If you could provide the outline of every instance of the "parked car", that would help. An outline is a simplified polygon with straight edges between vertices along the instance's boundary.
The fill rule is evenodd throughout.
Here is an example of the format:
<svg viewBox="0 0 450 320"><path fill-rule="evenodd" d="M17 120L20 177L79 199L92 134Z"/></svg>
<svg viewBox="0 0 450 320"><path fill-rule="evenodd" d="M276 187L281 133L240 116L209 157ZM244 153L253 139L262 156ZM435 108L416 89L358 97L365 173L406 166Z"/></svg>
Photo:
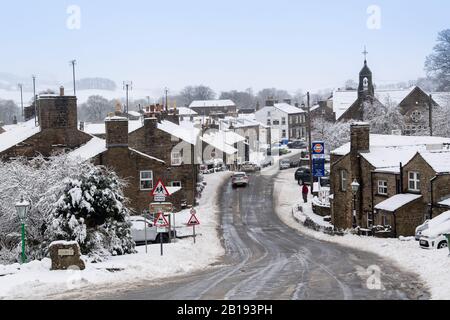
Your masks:
<svg viewBox="0 0 450 320"><path fill-rule="evenodd" d="M429 229L423 231L419 243L421 248L426 249L441 249L448 247L447 237L446 239L445 234L450 234L450 219L444 222L429 228Z"/></svg>
<svg viewBox="0 0 450 320"><path fill-rule="evenodd" d="M287 145L289 149L307 149L307 143L305 141L299 140L294 140L296 141L289 142Z"/></svg>
<svg viewBox="0 0 450 320"><path fill-rule="evenodd" d="M297 169L295 173L295 180L296 180L300 183L307 182L305 183L310 183L311 177L311 172L309 167L302 167L298 169Z"/></svg>
<svg viewBox="0 0 450 320"><path fill-rule="evenodd" d="M160 242L160 236L162 236L164 242L169 242L169 233L158 234L156 226L154 226L153 222L143 217L139 216L131 216L130 220L132 224L131 229L131 234L133 239L135 243L140 244L145 243L145 238L146 240L145 234L147 234L147 242L156 242L156 243ZM176 236L176 232L172 231L172 236ZM147 225L147 230L145 230L145 222Z"/></svg>
<svg viewBox="0 0 450 320"><path fill-rule="evenodd" d="M234 188L240 186L244 186L244 187L248 186L249 182L249 179L246 173L244 172L237 172L233 174L232 179L232 187Z"/></svg>
<svg viewBox="0 0 450 320"><path fill-rule="evenodd" d="M270 146L272 147L268 149L267 152L268 155L272 155L272 156L288 154L289 152L287 145L284 145L280 143L275 143Z"/></svg>
<svg viewBox="0 0 450 320"><path fill-rule="evenodd" d="M311 177L311 172L309 167L301 167L295 171L295 180L297 180L300 184L304 182L305 182L310 185ZM321 178L321 182L323 180L321 183L322 186L326 186L327 182L329 183L329 178L328 178L330 175L329 171L325 170L325 177ZM318 178L314 177L314 182L318 182Z"/></svg>
<svg viewBox="0 0 450 320"><path fill-rule="evenodd" d="M254 163L250 162L245 162L241 164L240 169L243 172L255 172L260 170L260 167Z"/></svg>
<svg viewBox="0 0 450 320"><path fill-rule="evenodd" d="M416 241L419 241L422 236L423 231L438 225L449 220L450 220L450 211L448 211L441 214L433 219L429 220L427 220L421 225L416 228L415 233L415 237Z"/></svg>
<svg viewBox="0 0 450 320"><path fill-rule="evenodd" d="M288 159L284 159L279 162L279 166L280 170L289 169L291 166L291 161Z"/></svg>
<svg viewBox="0 0 450 320"><path fill-rule="evenodd" d="M265 168L271 166L274 162L273 158L271 157L266 157L261 163L260 167Z"/></svg>
<svg viewBox="0 0 450 320"><path fill-rule="evenodd" d="M301 159L299 158L291 158L290 161L290 166L291 168L295 168L300 167L301 163Z"/></svg>

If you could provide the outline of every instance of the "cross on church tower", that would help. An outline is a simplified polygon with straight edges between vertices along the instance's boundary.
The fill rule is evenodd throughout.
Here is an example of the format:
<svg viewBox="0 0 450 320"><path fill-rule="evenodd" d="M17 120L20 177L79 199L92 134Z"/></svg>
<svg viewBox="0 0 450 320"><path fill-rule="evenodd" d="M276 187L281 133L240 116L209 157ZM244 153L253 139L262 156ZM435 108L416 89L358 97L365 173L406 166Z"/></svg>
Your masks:
<svg viewBox="0 0 450 320"><path fill-rule="evenodd" d="M366 46L364 46L364 51L362 53L364 54L365 62L367 62L367 56L368 52L366 48Z"/></svg>

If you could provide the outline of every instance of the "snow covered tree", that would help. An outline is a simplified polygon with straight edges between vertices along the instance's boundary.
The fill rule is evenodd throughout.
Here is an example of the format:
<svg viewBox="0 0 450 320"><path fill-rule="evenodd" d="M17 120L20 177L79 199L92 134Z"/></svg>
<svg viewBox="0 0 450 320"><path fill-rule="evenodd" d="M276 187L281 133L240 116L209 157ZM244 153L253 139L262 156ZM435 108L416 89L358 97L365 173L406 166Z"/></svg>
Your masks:
<svg viewBox="0 0 450 320"><path fill-rule="evenodd" d="M446 104L438 106L433 109L433 129L434 135L439 136L446 137L450 137L450 98L449 98Z"/></svg>
<svg viewBox="0 0 450 320"><path fill-rule="evenodd" d="M129 211L124 204L125 200L122 191L123 184L115 173L102 167L95 167L75 179L66 179L64 191L55 205L53 213L49 216L48 227L46 234L49 241L62 240L71 240L79 242L82 253L94 257L106 255L122 255L136 252L134 251L135 244L131 236L129 216Z"/></svg>
<svg viewBox="0 0 450 320"><path fill-rule="evenodd" d="M370 123L371 133L376 134L392 134L392 130L399 130L403 129L404 123L404 119L399 110L396 103L392 102L389 97L384 103L384 105L376 100L373 101L367 100L363 102L363 121Z"/></svg>
<svg viewBox="0 0 450 320"><path fill-rule="evenodd" d="M325 142L327 152L331 151L341 146L350 141L350 124L345 122L337 122L333 123L327 121L322 118L318 118L313 120L312 127L312 132L313 140L320 140Z"/></svg>
<svg viewBox="0 0 450 320"><path fill-rule="evenodd" d="M432 54L428 56L425 63L425 67L430 77L433 77L439 84L438 91L450 91L450 29L447 29L440 32L438 36L438 42L434 48Z"/></svg>
<svg viewBox="0 0 450 320"><path fill-rule="evenodd" d="M27 256L31 259L41 259L46 256L49 243L55 239L61 239L51 233L49 226L55 212L55 205L65 193L68 187L68 181L89 181L90 174L98 172L96 167L88 162L81 163L64 155L47 158L39 157L32 160L20 159L8 162L0 162L0 219L0 262L10 263L19 261L20 253L20 222L15 209L15 204L22 196L31 203L26 224L27 236ZM116 253L128 252L129 244L127 236L126 224L122 223L122 217L127 214L127 208L121 210L112 208L107 210L117 211L119 224L115 224L111 219L106 221L101 228L96 228L105 233L111 232L109 239L105 237L106 247L110 254L114 254L114 248L123 245L124 250L118 249ZM105 177L103 180L105 187L99 188L109 197L116 196L116 206L125 205L121 189L123 184L111 173L102 170ZM112 196L108 195L105 181L111 181ZM87 238L92 230L89 219L84 219L90 223L86 226ZM77 230L80 237L84 228L81 224ZM94 204L94 209L101 205ZM95 175L91 179L97 179ZM71 220L75 227L75 221ZM66 238L70 240L75 238Z"/></svg>

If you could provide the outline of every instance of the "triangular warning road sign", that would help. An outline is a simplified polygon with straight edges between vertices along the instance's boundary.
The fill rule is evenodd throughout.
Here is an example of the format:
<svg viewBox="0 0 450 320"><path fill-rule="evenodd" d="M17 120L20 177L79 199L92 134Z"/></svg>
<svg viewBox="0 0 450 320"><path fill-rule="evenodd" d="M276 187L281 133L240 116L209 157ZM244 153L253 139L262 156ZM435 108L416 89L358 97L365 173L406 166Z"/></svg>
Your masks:
<svg viewBox="0 0 450 320"><path fill-rule="evenodd" d="M195 214L193 214L190 219L187 225L190 226L200 225L200 223L198 219Z"/></svg>
<svg viewBox="0 0 450 320"><path fill-rule="evenodd" d="M157 227L169 227L169 223L162 212L160 212L154 222L154 225Z"/></svg>
<svg viewBox="0 0 450 320"><path fill-rule="evenodd" d="M155 196L162 196L166 197L171 195L170 194L163 183L161 179L159 179L157 183L152 192L152 195Z"/></svg>

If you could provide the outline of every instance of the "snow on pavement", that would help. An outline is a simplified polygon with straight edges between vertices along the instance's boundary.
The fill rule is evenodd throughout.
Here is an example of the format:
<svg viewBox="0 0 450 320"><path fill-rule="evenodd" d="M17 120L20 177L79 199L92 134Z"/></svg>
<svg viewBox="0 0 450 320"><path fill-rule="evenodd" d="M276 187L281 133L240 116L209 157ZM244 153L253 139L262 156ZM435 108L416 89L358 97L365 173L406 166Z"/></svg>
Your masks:
<svg viewBox="0 0 450 320"><path fill-rule="evenodd" d="M450 259L447 249L437 250L425 250L420 248L418 243L413 238L391 239L382 239L370 237L364 237L348 234L344 236L332 236L319 232L307 228L295 220L292 214L292 208L301 203L301 192L297 183L294 179L294 170L288 170L280 173L276 179L274 193L277 214L284 223L306 235L319 240L331 242L357 249L377 254L382 257L390 259L406 270L418 274L425 284L429 287L434 300L446 300L450 299ZM304 207L305 213L313 216L310 200L308 205Z"/></svg>
<svg viewBox="0 0 450 320"><path fill-rule="evenodd" d="M198 236L195 246L192 238L179 239L174 243L164 245L164 256L160 257L160 248L158 244L148 246L148 254L145 254L145 246L137 247L138 254L113 257L105 262L93 264L87 262L86 270L80 271L73 270L65 271L50 271L51 263L50 259L45 259L41 261L33 261L22 266L18 264L10 265L0 265L0 299L26 299L41 298L74 290L82 292L83 288L88 288L94 285L124 285L141 280L153 280L180 275L204 269L219 261L225 252L221 244L218 232L219 220L217 203L217 192L222 183L229 178L231 172L223 172L205 176L207 185L202 194L199 207L196 208L201 225L196 227ZM176 225L182 230L190 217L189 211L186 210L176 215Z"/></svg>

